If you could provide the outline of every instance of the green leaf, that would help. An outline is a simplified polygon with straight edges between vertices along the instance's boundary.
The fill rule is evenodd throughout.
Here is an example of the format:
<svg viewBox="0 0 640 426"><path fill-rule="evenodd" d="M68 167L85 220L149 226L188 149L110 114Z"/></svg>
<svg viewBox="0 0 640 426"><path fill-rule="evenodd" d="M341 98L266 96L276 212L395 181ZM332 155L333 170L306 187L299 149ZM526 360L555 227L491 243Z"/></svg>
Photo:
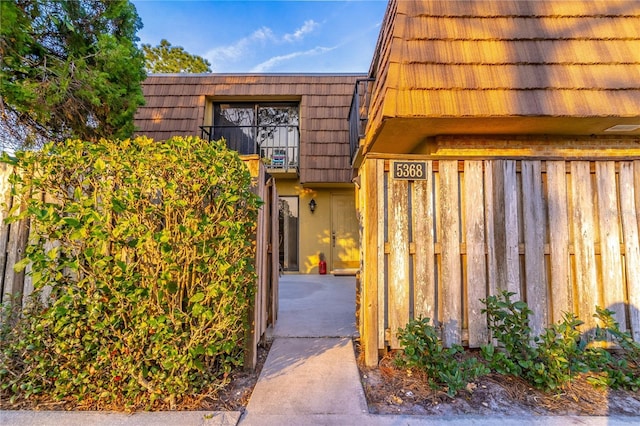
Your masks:
<svg viewBox="0 0 640 426"><path fill-rule="evenodd" d="M67 225L73 228L78 228L81 224L81 223L78 219L71 217L64 217L63 220Z"/></svg>
<svg viewBox="0 0 640 426"><path fill-rule="evenodd" d="M523 311L527 309L528 307L528 306L525 302L521 301L518 301L513 304L514 308L518 310L519 311Z"/></svg>
<svg viewBox="0 0 640 426"><path fill-rule="evenodd" d="M24 258L19 261L15 263L13 267L14 271L18 273L23 271L31 261L31 259L29 258Z"/></svg>
<svg viewBox="0 0 640 426"><path fill-rule="evenodd" d="M203 300L204 300L205 294L201 292L194 294L189 300L190 303L193 304L200 302Z"/></svg>

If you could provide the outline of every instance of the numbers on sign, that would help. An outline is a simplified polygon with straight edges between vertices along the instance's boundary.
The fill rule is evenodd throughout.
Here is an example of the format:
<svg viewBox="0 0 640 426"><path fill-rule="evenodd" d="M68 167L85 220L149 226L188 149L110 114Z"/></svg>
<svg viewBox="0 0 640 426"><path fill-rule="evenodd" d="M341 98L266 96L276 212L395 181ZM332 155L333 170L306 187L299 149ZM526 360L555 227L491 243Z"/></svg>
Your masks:
<svg viewBox="0 0 640 426"><path fill-rule="evenodd" d="M399 179L410 179L408 180L417 179L425 179L425 163L417 162L394 162L394 178Z"/></svg>

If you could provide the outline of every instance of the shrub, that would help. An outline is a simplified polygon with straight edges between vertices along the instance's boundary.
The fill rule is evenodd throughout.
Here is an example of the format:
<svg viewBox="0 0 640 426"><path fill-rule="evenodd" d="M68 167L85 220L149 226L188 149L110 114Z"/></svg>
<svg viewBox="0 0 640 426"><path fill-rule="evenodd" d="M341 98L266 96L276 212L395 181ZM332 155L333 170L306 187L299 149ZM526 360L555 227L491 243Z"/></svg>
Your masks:
<svg viewBox="0 0 640 426"><path fill-rule="evenodd" d="M521 301L512 302L510 299L515 293L504 292L498 296L490 296L485 300L480 300L487 307L481 311L487 314L488 327L492 335L501 345L503 351L496 351L492 345L487 345L481 348L483 355L490 363L491 368L502 374L522 375L524 369L530 369L537 354L535 349L531 345L531 331L528 320L531 311L525 303Z"/></svg>
<svg viewBox="0 0 640 426"><path fill-rule="evenodd" d="M397 364L404 367L415 368L423 371L427 374L430 386L435 389L443 386L447 386L447 393L451 396L455 396L459 390L464 389L468 383L489 372L487 368L474 357L464 358L463 348L459 345L455 345L450 348L444 348L438 337L435 327L430 324L430 318L411 319L406 327L398 331L399 341L403 350L396 359Z"/></svg>
<svg viewBox="0 0 640 426"><path fill-rule="evenodd" d="M571 313L565 313L561 321L545 329L540 336L532 336L528 323L531 311L524 302L509 300L513 293L504 292L497 296L491 296L482 301L486 307L483 311L487 313L489 329L499 344L499 349L490 344L482 347L482 354L490 363L490 367L503 374L511 374L522 377L538 388L548 391L562 389L579 373L598 372L607 372L606 377L592 376L589 381L596 384L623 386L633 383L637 386L640 381L632 379L634 370L627 367L634 365L634 357L630 355L631 363L624 359L618 360L605 350L594 346L582 336L579 327L584 323ZM596 334L602 335L608 333L620 337L621 346L629 348L638 347L628 334L621 333L611 318L611 312L598 309L597 316L602 320L605 328ZM630 349L629 354L635 353Z"/></svg>
<svg viewBox="0 0 640 426"><path fill-rule="evenodd" d="M492 335L500 345L498 349L491 345L487 345L482 348L482 354L490 363L491 367L500 373L521 376L538 388L546 390L554 390L564 387L576 374L589 371L586 359L594 349L587 349L586 341L582 340L578 327L583 324L574 314L565 313L562 321L545 329L540 336L532 336L528 322L531 311L525 302L510 300L514 293L503 292L497 296L491 296L482 301L486 307L483 312L487 313L488 325Z"/></svg>
<svg viewBox="0 0 640 426"><path fill-rule="evenodd" d="M618 346L618 350L613 354L603 350L598 353L599 356L590 358L592 369L598 371L602 371L606 373L605 377L600 376L591 379L592 383L599 385L605 385L613 389L622 388L637 392L640 388L640 343L635 341L629 332L622 332L618 323L614 320L612 311L598 307L596 307L596 313L594 316L600 320L603 326L597 328L596 333L596 337L600 340L610 340Z"/></svg>
<svg viewBox="0 0 640 426"><path fill-rule="evenodd" d="M22 198L27 208L21 215L14 211L11 220L30 218L32 233L25 257L16 267L24 268L29 262L35 290L17 325L3 332L0 372L3 390L13 392L13 400L39 394L105 408L123 404L127 409L173 407L184 397L224 386L228 372L242 364L247 315L255 284L253 236L259 201L250 190L250 174L236 153L228 150L223 143L176 137L162 143L143 138L118 142L102 141L98 143L71 141L58 145L48 145L40 152L19 152L11 162L23 172L13 175L14 194Z"/></svg>

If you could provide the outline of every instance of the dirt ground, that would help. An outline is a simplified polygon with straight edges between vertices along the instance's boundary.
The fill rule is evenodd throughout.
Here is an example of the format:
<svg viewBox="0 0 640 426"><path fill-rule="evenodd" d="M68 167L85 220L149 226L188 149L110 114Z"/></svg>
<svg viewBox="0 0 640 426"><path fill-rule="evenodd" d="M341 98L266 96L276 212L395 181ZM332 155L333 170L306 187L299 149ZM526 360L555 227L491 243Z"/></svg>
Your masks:
<svg viewBox="0 0 640 426"><path fill-rule="evenodd" d="M591 415L596 416L609 415L640 416L640 392L615 391L596 389L582 377L574 381L569 388L558 394L547 394L533 388L523 380L515 377L492 374L485 376L470 384L454 398L449 397L444 390L431 390L421 372L397 368L393 360L395 355L391 353L382 360L377 368L364 367L362 357L358 357L358 365L370 412L376 414L441 415L503 415L507 416L528 415Z"/></svg>
<svg viewBox="0 0 640 426"><path fill-rule="evenodd" d="M206 396L194 407L185 407L186 411L194 409L212 411L237 411L244 412L263 367L272 343L268 342L265 346L258 346L257 363L255 370L240 370L232 374L231 381L227 387L216 396Z"/></svg>

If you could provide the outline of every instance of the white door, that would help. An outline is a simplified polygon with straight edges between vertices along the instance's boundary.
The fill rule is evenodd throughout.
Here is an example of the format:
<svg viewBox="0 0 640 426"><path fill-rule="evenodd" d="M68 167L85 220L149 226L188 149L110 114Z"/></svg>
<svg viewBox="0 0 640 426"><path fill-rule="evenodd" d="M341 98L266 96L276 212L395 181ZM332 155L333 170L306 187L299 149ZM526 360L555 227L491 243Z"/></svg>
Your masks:
<svg viewBox="0 0 640 426"><path fill-rule="evenodd" d="M355 198L353 194L332 194L331 223L331 261L330 266L331 270L348 269L355 269L359 268L359 225L356 214L355 202Z"/></svg>

